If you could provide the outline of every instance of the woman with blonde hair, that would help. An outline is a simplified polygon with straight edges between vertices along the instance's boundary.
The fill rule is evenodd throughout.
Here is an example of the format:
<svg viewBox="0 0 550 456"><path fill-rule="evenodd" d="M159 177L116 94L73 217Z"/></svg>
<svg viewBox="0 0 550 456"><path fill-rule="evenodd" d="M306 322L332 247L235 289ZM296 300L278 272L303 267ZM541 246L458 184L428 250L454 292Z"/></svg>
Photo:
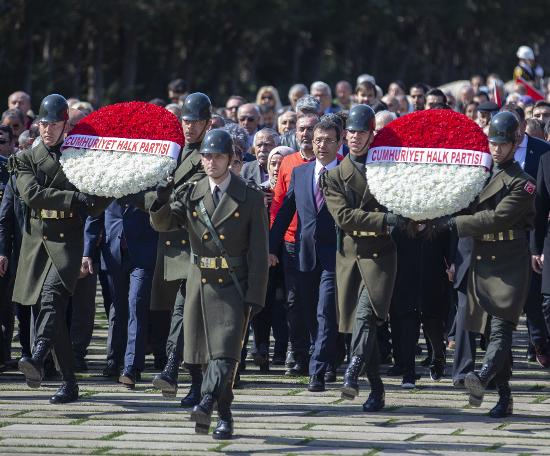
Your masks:
<svg viewBox="0 0 550 456"><path fill-rule="evenodd" d="M272 86L261 86L257 93L256 102L257 106L267 105L273 107L276 113L280 110L282 106L278 92L276 88Z"/></svg>

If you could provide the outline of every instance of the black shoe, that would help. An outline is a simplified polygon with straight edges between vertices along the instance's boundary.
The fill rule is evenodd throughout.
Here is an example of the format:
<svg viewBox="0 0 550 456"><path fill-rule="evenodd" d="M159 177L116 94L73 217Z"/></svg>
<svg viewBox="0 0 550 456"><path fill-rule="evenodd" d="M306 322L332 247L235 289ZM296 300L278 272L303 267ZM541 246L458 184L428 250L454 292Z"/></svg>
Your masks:
<svg viewBox="0 0 550 456"><path fill-rule="evenodd" d="M289 369L293 367L296 363L295 357L294 356L294 352L289 350L290 351L287 351L285 362L285 367L287 367Z"/></svg>
<svg viewBox="0 0 550 456"><path fill-rule="evenodd" d="M321 392L325 391L325 387L324 374L319 374L315 375L311 375L308 387L308 391L313 392Z"/></svg>
<svg viewBox="0 0 550 456"><path fill-rule="evenodd" d="M268 355L264 354L256 353L254 354L253 355L253 361L255 365L261 367L269 364L269 359Z"/></svg>
<svg viewBox="0 0 550 456"><path fill-rule="evenodd" d="M79 355L75 356L73 361L73 365L75 372L87 372L88 370L88 366L86 361L84 357Z"/></svg>
<svg viewBox="0 0 550 456"><path fill-rule="evenodd" d="M497 404L489 411L489 416L493 418L504 418L513 415L513 400L510 388L508 383L497 386L499 397Z"/></svg>
<svg viewBox="0 0 550 456"><path fill-rule="evenodd" d="M126 387L130 389L134 389L136 382L140 380L140 374L133 366L128 366L124 368L122 373L119 377L118 382L122 384Z"/></svg>
<svg viewBox="0 0 550 456"><path fill-rule="evenodd" d="M272 360L272 365L279 366L285 365L285 363L286 357L284 353L274 353Z"/></svg>
<svg viewBox="0 0 550 456"><path fill-rule="evenodd" d="M337 374L335 369L331 368L325 372L324 379L325 383L333 383L337 381Z"/></svg>
<svg viewBox="0 0 550 456"><path fill-rule="evenodd" d="M457 389L464 389L465 387L465 383L463 378L459 378L457 379L453 379L453 387Z"/></svg>
<svg viewBox="0 0 550 456"><path fill-rule="evenodd" d="M430 356L425 357L420 363L421 366L424 367L429 367L432 362Z"/></svg>
<svg viewBox="0 0 550 456"><path fill-rule="evenodd" d="M464 378L465 386L469 393L469 404L474 407L479 407L483 400L485 390L495 374L495 369L487 364L484 364L479 372L468 372Z"/></svg>
<svg viewBox="0 0 550 456"><path fill-rule="evenodd" d="M177 382L178 378L178 372L180 360L176 353L172 352L168 358L162 372L154 377L152 383L155 388L160 389L163 397L171 398L177 396L178 384Z"/></svg>
<svg viewBox="0 0 550 456"><path fill-rule="evenodd" d="M190 388L188 393L181 401L181 407L193 407L199 404L201 400L201 386L203 378L202 371L202 366L194 364L186 364L188 369L191 377L191 383Z"/></svg>
<svg viewBox="0 0 550 456"><path fill-rule="evenodd" d="M215 430L213 431L212 438L218 440L225 440L232 439L234 430L234 425L233 420L231 415L227 416L229 417L219 418Z"/></svg>
<svg viewBox="0 0 550 456"><path fill-rule="evenodd" d="M434 381L440 381L444 374L445 369L444 368L444 361L442 362L435 362L429 366L430 376L430 378Z"/></svg>
<svg viewBox="0 0 550 456"><path fill-rule="evenodd" d="M210 394L205 394L198 405L194 406L190 416L190 420L195 422L195 432L201 434L208 434L211 422L211 417L215 401L214 397Z"/></svg>
<svg viewBox="0 0 550 456"><path fill-rule="evenodd" d="M344 381L343 385L341 389L341 398L343 399L352 400L359 395L359 387L358 382L360 373L364 364L363 358L359 356L354 356L348 366L344 375Z"/></svg>
<svg viewBox="0 0 550 456"><path fill-rule="evenodd" d="M392 365L386 372L386 375L392 377L398 377L403 375L403 370L400 366L396 365Z"/></svg>
<svg viewBox="0 0 550 456"><path fill-rule="evenodd" d="M363 405L363 412L377 412L383 409L385 405L385 395L384 391L371 391L367 400Z"/></svg>
<svg viewBox="0 0 550 456"><path fill-rule="evenodd" d="M307 376L309 372L308 365L304 362L297 362L294 366L288 369L285 373L285 375L290 376Z"/></svg>
<svg viewBox="0 0 550 456"><path fill-rule="evenodd" d="M24 357L19 360L18 365L19 369L25 376L27 385L31 388L39 388L44 376L44 363L49 352L49 345L46 341L41 339L36 342L32 357Z"/></svg>
<svg viewBox="0 0 550 456"><path fill-rule="evenodd" d="M103 377L112 378L117 378L120 374L120 369L116 363L113 360L109 360L105 368L103 369L102 374Z"/></svg>
<svg viewBox="0 0 550 456"><path fill-rule="evenodd" d="M403 376L402 382L401 384L401 388L406 389L415 389L416 387L416 376L414 375L408 374Z"/></svg>
<svg viewBox="0 0 550 456"><path fill-rule="evenodd" d="M79 397L79 388L75 380L70 382L64 382L54 395L50 398L49 402L52 404L63 404L77 401Z"/></svg>

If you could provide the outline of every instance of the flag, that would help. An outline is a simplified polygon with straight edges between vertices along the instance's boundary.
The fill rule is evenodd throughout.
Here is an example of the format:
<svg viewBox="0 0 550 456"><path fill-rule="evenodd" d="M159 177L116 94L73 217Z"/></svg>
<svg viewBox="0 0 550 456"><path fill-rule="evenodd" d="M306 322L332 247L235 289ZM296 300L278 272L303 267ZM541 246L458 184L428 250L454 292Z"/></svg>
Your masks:
<svg viewBox="0 0 550 456"><path fill-rule="evenodd" d="M500 93L500 84L496 81L494 82L494 86L493 99L494 103L496 103L499 108L499 110L502 106L502 101Z"/></svg>
<svg viewBox="0 0 550 456"><path fill-rule="evenodd" d="M528 82L523 78L520 77L516 79L516 83L520 84L526 88L526 95L532 97L535 101L544 100L544 96L541 92L536 89Z"/></svg>

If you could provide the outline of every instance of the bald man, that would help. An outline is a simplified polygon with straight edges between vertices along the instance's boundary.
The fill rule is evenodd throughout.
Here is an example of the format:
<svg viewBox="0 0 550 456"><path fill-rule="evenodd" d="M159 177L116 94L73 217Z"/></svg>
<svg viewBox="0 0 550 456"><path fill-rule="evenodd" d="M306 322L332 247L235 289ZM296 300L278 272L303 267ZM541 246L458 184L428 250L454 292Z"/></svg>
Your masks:
<svg viewBox="0 0 550 456"><path fill-rule="evenodd" d="M25 92L21 91L17 91L8 96L8 109L13 109L17 108L21 110L25 114L26 118L26 122L25 129L29 128L32 122L33 118L31 117L33 114L31 108L31 99L30 95Z"/></svg>

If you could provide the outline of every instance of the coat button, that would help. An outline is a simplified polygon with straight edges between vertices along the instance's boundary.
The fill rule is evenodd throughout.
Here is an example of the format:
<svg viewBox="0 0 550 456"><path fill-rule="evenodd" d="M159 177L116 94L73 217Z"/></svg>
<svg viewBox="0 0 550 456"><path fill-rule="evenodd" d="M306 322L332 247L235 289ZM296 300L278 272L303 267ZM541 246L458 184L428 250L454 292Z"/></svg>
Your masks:
<svg viewBox="0 0 550 456"><path fill-rule="evenodd" d="M188 242L187 241L183 239L182 241L181 239L181 244L184 245Z"/></svg>
<svg viewBox="0 0 550 456"><path fill-rule="evenodd" d="M377 253L373 253L373 258L378 258L378 254Z"/></svg>
<svg viewBox="0 0 550 456"><path fill-rule="evenodd" d="M221 278L219 278L218 281L218 283L221 283L219 284L223 283L223 279Z"/></svg>
<svg viewBox="0 0 550 456"><path fill-rule="evenodd" d="M206 278L202 278L201 281L203 284L207 282Z"/></svg>
<svg viewBox="0 0 550 456"><path fill-rule="evenodd" d="M48 238L45 234L43 237L44 240L47 240Z"/></svg>
<svg viewBox="0 0 550 456"><path fill-rule="evenodd" d="M165 241L165 245L170 246L171 245L171 241L170 240L166 240L168 241Z"/></svg>
<svg viewBox="0 0 550 456"><path fill-rule="evenodd" d="M193 217L197 217L197 212L195 211L193 211L192 214Z"/></svg>
<svg viewBox="0 0 550 456"><path fill-rule="evenodd" d="M204 234L203 238L204 240L208 240L209 237L208 234Z"/></svg>
<svg viewBox="0 0 550 456"><path fill-rule="evenodd" d="M64 233L60 233L59 236L60 238L64 238Z"/></svg>
<svg viewBox="0 0 550 456"><path fill-rule="evenodd" d="M240 215L240 213L239 212L235 212L234 215L234 217L238 218Z"/></svg>
<svg viewBox="0 0 550 456"><path fill-rule="evenodd" d="M494 260L492 261L496 260L496 256L491 256L491 260Z"/></svg>
<svg viewBox="0 0 550 456"><path fill-rule="evenodd" d="M380 210L380 209L376 207L374 210L375 212L379 212Z"/></svg>
<svg viewBox="0 0 550 456"><path fill-rule="evenodd" d="M482 257L478 255L476 258L477 260L481 260L482 258Z"/></svg>
<svg viewBox="0 0 550 456"><path fill-rule="evenodd" d="M226 237L222 234L219 235L221 236L219 236L221 240L224 240L225 238Z"/></svg>
<svg viewBox="0 0 550 456"><path fill-rule="evenodd" d="M361 255L357 255L357 259L361 259Z"/></svg>

